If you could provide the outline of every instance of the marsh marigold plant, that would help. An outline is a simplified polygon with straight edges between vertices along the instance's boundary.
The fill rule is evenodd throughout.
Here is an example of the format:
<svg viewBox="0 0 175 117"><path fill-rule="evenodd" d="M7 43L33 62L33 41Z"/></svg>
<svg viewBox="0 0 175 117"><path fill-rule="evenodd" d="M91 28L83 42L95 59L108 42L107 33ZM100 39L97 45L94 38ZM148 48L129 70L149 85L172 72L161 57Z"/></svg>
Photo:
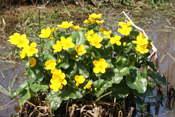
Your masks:
<svg viewBox="0 0 175 117"><path fill-rule="evenodd" d="M64 21L55 27L49 27L42 29L39 35L41 42L32 42L28 40L26 35L24 34L15 33L9 37L9 42L15 46L17 46L20 57L23 61L26 61L26 71L30 77L25 81L15 90L13 92L11 97L13 98L21 94L22 96L20 103L22 104L24 101L36 96L44 95L51 108L55 111L62 103L71 99L71 104L76 99L80 99L85 98L83 100L96 102L105 100L120 99L127 98L129 95L132 99L133 103L138 103L138 100L142 100L142 97L148 97L152 96L152 90L154 89L154 85L148 78L149 75L155 82L163 83L159 79L164 77L158 74L153 63L146 59L150 55L149 51L152 41L144 36L143 34L132 27L132 22L119 22L119 27L117 31L108 30L100 26L105 22L102 18L102 14L94 14L89 14L89 18L84 21L82 26L74 25L72 21ZM139 70L144 67L144 72ZM148 71L147 69L149 65L150 69ZM142 107L142 106L139 101L139 106ZM62 32L59 31L61 28Z"/></svg>

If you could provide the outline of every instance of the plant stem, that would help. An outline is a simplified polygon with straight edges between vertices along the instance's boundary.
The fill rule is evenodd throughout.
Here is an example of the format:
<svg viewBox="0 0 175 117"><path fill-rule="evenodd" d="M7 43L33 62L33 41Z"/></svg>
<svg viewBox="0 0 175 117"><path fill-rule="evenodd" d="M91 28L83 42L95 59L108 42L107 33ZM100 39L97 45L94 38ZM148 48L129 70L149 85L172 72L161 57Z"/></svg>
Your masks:
<svg viewBox="0 0 175 117"><path fill-rule="evenodd" d="M111 92L106 93L99 97L96 101L97 101L109 94L113 92L114 91L109 91Z"/></svg>

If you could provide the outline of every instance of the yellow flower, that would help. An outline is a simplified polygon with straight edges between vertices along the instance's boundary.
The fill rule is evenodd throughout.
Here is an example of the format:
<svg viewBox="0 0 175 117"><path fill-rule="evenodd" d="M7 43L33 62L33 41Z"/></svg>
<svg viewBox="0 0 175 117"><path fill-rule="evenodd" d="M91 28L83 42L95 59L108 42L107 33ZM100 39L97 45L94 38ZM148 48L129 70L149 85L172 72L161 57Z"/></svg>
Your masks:
<svg viewBox="0 0 175 117"><path fill-rule="evenodd" d="M70 27L73 28L75 30L81 30L82 28L77 25L78 26L74 26Z"/></svg>
<svg viewBox="0 0 175 117"><path fill-rule="evenodd" d="M107 31L109 30L105 29L98 27L101 32L104 33L102 32Z"/></svg>
<svg viewBox="0 0 175 117"><path fill-rule="evenodd" d="M57 41L56 44L55 44L51 47L55 50L52 52L60 52L62 49L61 41Z"/></svg>
<svg viewBox="0 0 175 117"><path fill-rule="evenodd" d="M25 54L24 48L21 52L20 50L20 55L21 59L22 59L26 57L26 52Z"/></svg>
<svg viewBox="0 0 175 117"><path fill-rule="evenodd" d="M95 19L93 20L100 19L102 16L102 14L98 14L92 13L93 14L89 15L89 18Z"/></svg>
<svg viewBox="0 0 175 117"><path fill-rule="evenodd" d="M104 20L99 21L101 20L96 20L97 25L98 24L100 24L104 23Z"/></svg>
<svg viewBox="0 0 175 117"><path fill-rule="evenodd" d="M87 30L87 34L84 35L87 36L94 34L94 31L93 30L89 30L88 32Z"/></svg>
<svg viewBox="0 0 175 117"><path fill-rule="evenodd" d="M104 35L105 35L107 39L109 39L112 32L111 30L107 31L108 30L105 30L101 33Z"/></svg>
<svg viewBox="0 0 175 117"><path fill-rule="evenodd" d="M73 24L73 21L69 22L65 21L63 21L61 25L56 25L61 28L67 29L73 26L72 22Z"/></svg>
<svg viewBox="0 0 175 117"><path fill-rule="evenodd" d="M95 60L94 59L93 63L95 67L93 69L94 74L95 73L100 73L98 72L105 73L106 72L106 68L110 67L109 66L106 62L105 59L101 58L99 61Z"/></svg>
<svg viewBox="0 0 175 117"><path fill-rule="evenodd" d="M56 64L56 62L52 59L51 59L45 62L46 69L45 67L46 70L51 70L55 68Z"/></svg>
<svg viewBox="0 0 175 117"><path fill-rule="evenodd" d="M70 37L67 38L61 37L61 44L63 49L66 50L70 48L72 48L76 45L73 43L72 42L72 38Z"/></svg>
<svg viewBox="0 0 175 117"><path fill-rule="evenodd" d="M91 36L87 36L87 40L91 43L89 44L96 47L96 48L100 48L101 46L100 42L103 40L103 37L97 35L99 34L96 33Z"/></svg>
<svg viewBox="0 0 175 117"><path fill-rule="evenodd" d="M126 23L124 22L119 22L119 26L123 27L124 26L131 26L132 24L130 21Z"/></svg>
<svg viewBox="0 0 175 117"><path fill-rule="evenodd" d="M31 57L29 61L31 65L30 66L30 67L34 67L35 66L37 61L36 60L36 59L32 57L32 59Z"/></svg>
<svg viewBox="0 0 175 117"><path fill-rule="evenodd" d="M88 89L92 88L91 87L91 82L89 80L88 82L84 87L85 90Z"/></svg>
<svg viewBox="0 0 175 117"><path fill-rule="evenodd" d="M85 79L83 75L76 75L74 78L76 82L76 85L78 88L79 84L80 84L84 83Z"/></svg>
<svg viewBox="0 0 175 117"><path fill-rule="evenodd" d="M148 44L148 38L144 38L141 36L137 36L136 39L136 41L131 41L136 44L143 45Z"/></svg>
<svg viewBox="0 0 175 117"><path fill-rule="evenodd" d="M30 57L34 55L32 54L38 53L38 49L36 48L37 44L34 42L33 41L30 45L29 47L29 45L25 45L24 48L24 52L26 52L27 56Z"/></svg>
<svg viewBox="0 0 175 117"><path fill-rule="evenodd" d="M50 27L45 28L47 29L42 29L41 32L42 33L38 36L41 38L48 38L50 36L51 32L51 31Z"/></svg>
<svg viewBox="0 0 175 117"><path fill-rule="evenodd" d="M18 33L14 33L13 35L9 36L9 40L7 41L10 41L11 44L16 45L19 38L20 38L20 34Z"/></svg>
<svg viewBox="0 0 175 117"><path fill-rule="evenodd" d="M120 40L121 38L121 37L117 35L116 34L114 38L113 36L110 40L111 43L114 44L118 45L119 47L121 44Z"/></svg>
<svg viewBox="0 0 175 117"><path fill-rule="evenodd" d="M86 53L86 50L84 50L84 45L79 45L81 46L77 45L75 48L75 49L78 54L78 55L82 56L81 55Z"/></svg>
<svg viewBox="0 0 175 117"><path fill-rule="evenodd" d="M50 40L54 39L54 36L52 34L49 38Z"/></svg>
<svg viewBox="0 0 175 117"><path fill-rule="evenodd" d="M26 35L24 34L22 35L18 38L17 43L16 42L17 47L21 48L24 47L24 46L29 44L29 40L27 38L26 40Z"/></svg>
<svg viewBox="0 0 175 117"><path fill-rule="evenodd" d="M97 91L97 88L94 88L95 91Z"/></svg>
<svg viewBox="0 0 175 117"><path fill-rule="evenodd" d="M137 43L136 50L142 54L148 53L147 45L146 44L144 45L138 45Z"/></svg>
<svg viewBox="0 0 175 117"><path fill-rule="evenodd" d="M57 61L57 63L61 63L61 59L58 58Z"/></svg>
<svg viewBox="0 0 175 117"><path fill-rule="evenodd" d="M57 30L54 26L51 30L51 32L53 32Z"/></svg>
<svg viewBox="0 0 175 117"><path fill-rule="evenodd" d="M123 28L119 28L118 31L120 33L123 35L127 35L125 36L129 35L132 29L131 27L123 26L121 27Z"/></svg>
<svg viewBox="0 0 175 117"><path fill-rule="evenodd" d="M82 23L87 24L91 22L88 20L86 20Z"/></svg>
<svg viewBox="0 0 175 117"><path fill-rule="evenodd" d="M60 73L62 72L60 71L56 68L52 69L51 70L51 74L55 74Z"/></svg>

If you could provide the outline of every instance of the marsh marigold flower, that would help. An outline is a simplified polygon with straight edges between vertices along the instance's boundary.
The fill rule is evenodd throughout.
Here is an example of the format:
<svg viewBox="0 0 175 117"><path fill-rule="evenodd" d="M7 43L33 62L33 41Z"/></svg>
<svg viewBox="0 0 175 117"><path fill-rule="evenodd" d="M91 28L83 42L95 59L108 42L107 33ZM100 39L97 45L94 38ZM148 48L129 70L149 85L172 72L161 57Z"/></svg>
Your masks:
<svg viewBox="0 0 175 117"><path fill-rule="evenodd" d="M23 48L21 52L20 50L20 58L22 59L26 57L26 54Z"/></svg>
<svg viewBox="0 0 175 117"><path fill-rule="evenodd" d="M30 63L30 67L34 67L36 64L37 60L36 59L32 57L32 59L31 57L29 61Z"/></svg>
<svg viewBox="0 0 175 117"><path fill-rule="evenodd" d="M111 30L107 31L108 30L104 30L103 32L102 30L102 34L106 36L107 39L109 39L112 32Z"/></svg>
<svg viewBox="0 0 175 117"><path fill-rule="evenodd" d="M82 28L77 25L78 26L74 26L70 27L73 28L75 30L81 30Z"/></svg>
<svg viewBox="0 0 175 117"><path fill-rule="evenodd" d="M100 48L101 46L100 42L103 40L103 37L97 35L99 34L96 33L91 36L87 36L87 38L86 36L87 40L91 43L89 44L97 48Z"/></svg>
<svg viewBox="0 0 175 117"><path fill-rule="evenodd" d="M117 35L116 34L113 38L112 36L110 40L111 44L115 44L119 46L121 45L120 38L121 40L121 37Z"/></svg>
<svg viewBox="0 0 175 117"><path fill-rule="evenodd" d="M45 67L46 70L51 70L55 68L56 64L56 62L52 59L51 59L45 62L46 69Z"/></svg>
<svg viewBox="0 0 175 117"><path fill-rule="evenodd" d="M51 30L51 32L53 32L57 30L54 26Z"/></svg>
<svg viewBox="0 0 175 117"><path fill-rule="evenodd" d="M100 19L102 16L102 14L97 14L93 13L89 15L89 18L95 19L93 20Z"/></svg>
<svg viewBox="0 0 175 117"><path fill-rule="evenodd" d="M50 40L54 39L54 36L52 34L49 38Z"/></svg>
<svg viewBox="0 0 175 117"><path fill-rule="evenodd" d="M20 38L20 34L18 33L14 33L13 35L9 36L9 40L7 41L10 41L11 44L16 45L19 38Z"/></svg>
<svg viewBox="0 0 175 117"><path fill-rule="evenodd" d="M24 47L24 46L29 44L29 40L27 38L26 40L26 35L24 34L22 35L18 38L17 43L16 42L17 47L21 48Z"/></svg>
<svg viewBox="0 0 175 117"><path fill-rule="evenodd" d="M99 21L101 20L96 20L97 25L98 24L100 24L104 23L104 20Z"/></svg>
<svg viewBox="0 0 175 117"><path fill-rule="evenodd" d="M119 22L119 26L124 27L122 26L127 26L127 27L132 25L132 23L130 21L126 23L124 22Z"/></svg>
<svg viewBox="0 0 175 117"><path fill-rule="evenodd" d="M29 45L25 45L24 48L24 53L25 51L28 57L34 56L32 55L38 53L38 49L35 47L37 46L36 42L32 42L30 45L29 47Z"/></svg>
<svg viewBox="0 0 175 117"><path fill-rule="evenodd" d="M77 45L75 48L75 49L79 56L81 56L81 55L86 53L86 50L84 50L84 45L79 45L81 46Z"/></svg>
<svg viewBox="0 0 175 117"><path fill-rule="evenodd" d="M74 78L76 82L76 85L78 88L79 84L80 84L84 83L85 79L83 75L76 75Z"/></svg>
<svg viewBox="0 0 175 117"><path fill-rule="evenodd" d="M121 34L126 36L129 35L132 29L131 27L123 26L123 27L118 29L118 32L121 33Z"/></svg>
<svg viewBox="0 0 175 117"><path fill-rule="evenodd" d="M49 38L51 33L51 31L50 27L45 28L47 29L42 29L41 32L42 33L38 36L41 38Z"/></svg>
<svg viewBox="0 0 175 117"><path fill-rule="evenodd" d="M67 29L73 26L72 22L73 24L73 21L69 22L65 21L63 21L61 25L56 25L61 28Z"/></svg>
<svg viewBox="0 0 175 117"><path fill-rule="evenodd" d="M76 45L73 43L72 42L72 38L70 37L67 38L61 37L61 44L63 49L66 50L70 48L72 48Z"/></svg>
<svg viewBox="0 0 175 117"><path fill-rule="evenodd" d="M110 66L106 63L105 59L101 58L99 61L95 60L94 59L93 63L95 67L93 69L94 74L95 73L100 73L98 72L105 73L106 71L106 69Z"/></svg>
<svg viewBox="0 0 175 117"><path fill-rule="evenodd" d="M57 41L56 44L55 44L51 47L55 50L52 52L60 52L62 50L62 46L61 41Z"/></svg>
<svg viewBox="0 0 175 117"><path fill-rule="evenodd" d="M85 91L87 89L90 89L92 84L91 83L89 80L88 82L84 87Z"/></svg>

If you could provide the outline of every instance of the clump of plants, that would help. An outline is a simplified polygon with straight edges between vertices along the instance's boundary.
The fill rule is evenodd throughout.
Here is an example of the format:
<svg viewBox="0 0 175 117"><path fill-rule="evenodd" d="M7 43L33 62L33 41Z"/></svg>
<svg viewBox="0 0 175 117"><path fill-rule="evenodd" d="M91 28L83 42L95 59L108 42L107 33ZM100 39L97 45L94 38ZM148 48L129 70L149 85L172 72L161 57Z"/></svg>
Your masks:
<svg viewBox="0 0 175 117"><path fill-rule="evenodd" d="M98 107L98 105L111 105L119 110L125 108L124 103L128 97L129 101L128 104L137 104L140 109L144 110L145 104L142 97L151 97L153 96L152 92L154 88L154 84L150 81L148 77L151 77L155 83L163 84L162 80L164 77L158 74L154 66L153 62L148 61L147 59L150 54L149 52L152 48L152 41L144 36L145 35L138 31L133 27L131 22L119 22L117 32L112 32L101 27L105 20L101 20L102 14L89 14L89 19L84 21L82 26L74 25L72 21L70 22L64 21L56 27L51 28L49 27L41 30L41 34L38 36L42 39L38 45L36 42L30 42L27 38L25 34L14 33L14 34L10 36L8 41L12 44L17 46L19 54L22 60L26 62L26 71L30 77L22 83L18 88L13 91L11 98L17 97L19 95L23 95L19 101L21 106L25 100L29 100L34 97L38 100L45 100L49 103L49 107L53 110L57 110L62 104L67 103L67 105L76 104L77 108L81 108L85 105L90 105ZM58 27L65 30L62 32L58 31ZM120 107L116 106L118 102L122 102Z"/></svg>

